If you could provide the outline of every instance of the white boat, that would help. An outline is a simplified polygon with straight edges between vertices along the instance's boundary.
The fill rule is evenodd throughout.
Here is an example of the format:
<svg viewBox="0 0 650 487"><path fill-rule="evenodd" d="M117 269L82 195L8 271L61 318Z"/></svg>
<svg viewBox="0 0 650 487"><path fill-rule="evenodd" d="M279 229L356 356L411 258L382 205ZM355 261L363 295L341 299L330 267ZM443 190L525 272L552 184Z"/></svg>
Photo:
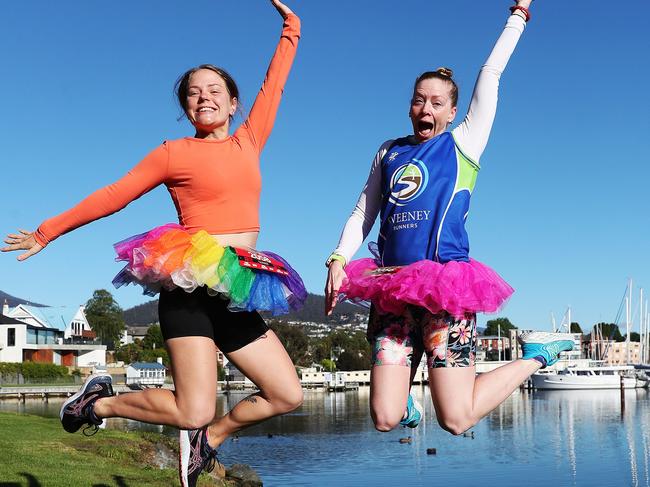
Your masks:
<svg viewBox="0 0 650 487"><path fill-rule="evenodd" d="M638 379L633 366L576 366L557 372L540 372L533 374L531 378L534 388L541 390L574 390L597 389L621 389L621 380L624 389L632 389L646 386L647 382Z"/></svg>

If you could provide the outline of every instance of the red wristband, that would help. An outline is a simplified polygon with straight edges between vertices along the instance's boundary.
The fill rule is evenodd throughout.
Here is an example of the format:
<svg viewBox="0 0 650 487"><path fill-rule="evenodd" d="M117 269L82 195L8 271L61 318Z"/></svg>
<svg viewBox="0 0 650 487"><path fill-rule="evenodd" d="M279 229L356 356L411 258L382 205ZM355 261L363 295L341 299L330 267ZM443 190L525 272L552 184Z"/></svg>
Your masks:
<svg viewBox="0 0 650 487"><path fill-rule="evenodd" d="M510 6L510 10L513 15L515 11L519 10L523 12L524 13L526 22L527 22L531 19L531 15L528 9L528 8L522 6L516 5L511 7Z"/></svg>

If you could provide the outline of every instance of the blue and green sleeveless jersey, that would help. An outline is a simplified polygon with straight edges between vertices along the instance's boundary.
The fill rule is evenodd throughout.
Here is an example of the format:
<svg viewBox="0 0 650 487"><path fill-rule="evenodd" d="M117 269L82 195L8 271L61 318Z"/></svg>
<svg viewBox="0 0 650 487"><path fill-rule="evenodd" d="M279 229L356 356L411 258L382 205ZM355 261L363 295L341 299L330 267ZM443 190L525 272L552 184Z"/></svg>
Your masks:
<svg viewBox="0 0 650 487"><path fill-rule="evenodd" d="M451 133L446 132L428 141L413 145L406 137L395 140L383 158L381 163L382 179L382 201L380 215L381 224L378 242L380 257L384 266L405 265L421 260L427 259L443 263L450 261L469 261L469 242L465 224L469 209L470 200L480 166L465 156L456 143Z"/></svg>

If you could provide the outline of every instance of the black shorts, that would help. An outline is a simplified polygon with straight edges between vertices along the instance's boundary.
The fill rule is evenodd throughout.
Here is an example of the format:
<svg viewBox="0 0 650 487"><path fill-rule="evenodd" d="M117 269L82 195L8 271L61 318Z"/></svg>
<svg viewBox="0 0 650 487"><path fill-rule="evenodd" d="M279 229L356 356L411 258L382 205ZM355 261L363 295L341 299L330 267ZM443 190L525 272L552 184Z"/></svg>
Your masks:
<svg viewBox="0 0 650 487"><path fill-rule="evenodd" d="M202 286L190 293L178 288L171 291L161 289L158 306L160 326L164 340L181 337L192 336L202 336L211 338L222 352L227 353L237 350L251 343L266 333L270 329L258 312L248 312L244 311L234 312L227 309L228 301L218 296L212 296L207 293L207 288Z"/></svg>

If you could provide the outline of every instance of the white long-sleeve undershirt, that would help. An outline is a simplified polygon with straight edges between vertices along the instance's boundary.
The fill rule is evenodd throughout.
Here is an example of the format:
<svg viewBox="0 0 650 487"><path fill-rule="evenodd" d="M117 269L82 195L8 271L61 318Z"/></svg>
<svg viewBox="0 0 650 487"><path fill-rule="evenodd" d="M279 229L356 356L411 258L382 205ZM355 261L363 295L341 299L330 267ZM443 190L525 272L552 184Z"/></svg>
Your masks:
<svg viewBox="0 0 650 487"><path fill-rule="evenodd" d="M452 131L455 141L464 154L478 164L481 156L487 144L496 113L498 97L499 80L525 28L526 22L518 15L511 15L508 20L504 29L487 60L480 70L467 114L462 122ZM379 213L381 204L381 161L393 142L389 140L382 144L373 159L369 175L353 211L344 228L334 253L343 256L348 263L368 235Z"/></svg>

